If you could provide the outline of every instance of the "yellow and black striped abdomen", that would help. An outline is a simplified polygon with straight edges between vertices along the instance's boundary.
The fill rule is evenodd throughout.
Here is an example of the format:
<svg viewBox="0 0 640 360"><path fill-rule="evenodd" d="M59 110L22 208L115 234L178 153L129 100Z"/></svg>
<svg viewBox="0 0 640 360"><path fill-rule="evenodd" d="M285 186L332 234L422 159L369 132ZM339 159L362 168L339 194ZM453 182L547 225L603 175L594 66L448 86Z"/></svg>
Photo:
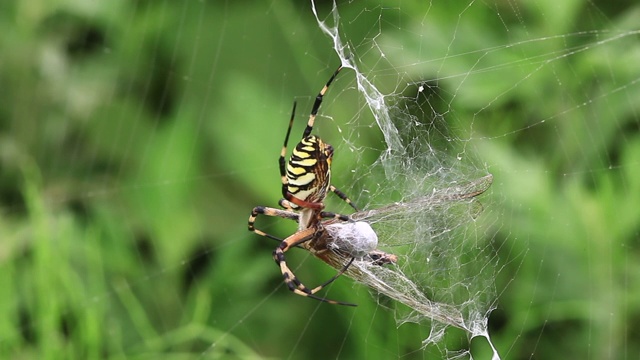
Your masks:
<svg viewBox="0 0 640 360"><path fill-rule="evenodd" d="M302 139L294 149L287 165L286 171L287 183L287 191L293 196L305 202L318 203L322 202L326 196L330 183L330 165L333 152L333 148L314 135L311 135Z"/></svg>

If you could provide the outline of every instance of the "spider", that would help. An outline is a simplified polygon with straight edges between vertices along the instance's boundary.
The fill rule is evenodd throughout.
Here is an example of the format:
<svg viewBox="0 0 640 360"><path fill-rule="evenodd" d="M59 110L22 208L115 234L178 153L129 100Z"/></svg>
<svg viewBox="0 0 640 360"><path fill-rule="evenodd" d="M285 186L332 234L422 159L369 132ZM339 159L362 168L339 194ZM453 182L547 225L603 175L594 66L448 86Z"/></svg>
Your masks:
<svg viewBox="0 0 640 360"><path fill-rule="evenodd" d="M258 206L253 209L248 221L248 230L265 237L279 241L280 245L273 251L273 257L281 272L288 289L296 294L332 304L354 306L356 305L324 298L314 295L342 275L354 261L356 256L343 251L350 259L334 276L324 283L312 289L304 285L295 275L287 265L284 253L293 247L301 246L327 262L322 254L332 251L341 251L330 246L334 239L325 229L325 225L330 225L336 222L353 222L347 215L324 211L324 200L330 190L357 211L357 207L345 194L330 183L330 167L334 150L332 146L311 133L324 95L342 68L340 65L317 95L301 140L293 150L290 159L286 162L287 147L296 111L296 102L294 101L292 112L279 160L279 167L282 185L282 198L278 203L284 210L268 207ZM258 215L274 216L292 220L298 222L298 231L284 240L255 228L254 224ZM384 253L377 251L372 251L369 257L375 264L384 264L393 262L394 258L386 257Z"/></svg>

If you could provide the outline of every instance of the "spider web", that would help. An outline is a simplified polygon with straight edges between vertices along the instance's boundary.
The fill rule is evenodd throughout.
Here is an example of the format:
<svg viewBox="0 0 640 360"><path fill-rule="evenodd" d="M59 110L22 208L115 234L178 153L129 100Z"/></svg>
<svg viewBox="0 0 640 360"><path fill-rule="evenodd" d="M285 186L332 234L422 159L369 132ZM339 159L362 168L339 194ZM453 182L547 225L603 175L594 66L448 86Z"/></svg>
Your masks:
<svg viewBox="0 0 640 360"><path fill-rule="evenodd" d="M488 242L482 239L473 228L465 225L474 222L484 205L464 195L487 190L492 182L490 174L466 151L466 144L449 130L445 115L431 106L429 100L424 98L425 86L424 81L409 81L408 68L399 72L387 57L385 48L399 47L382 34L370 40L380 56L372 62L357 57L359 45L352 45L353 38L341 31L344 21L357 27L357 22L369 19L341 19L338 7L335 3L329 14L321 18L312 3L314 15L320 28L331 40L343 64L355 72L356 88L364 100L363 109L369 110L383 139L379 157L368 166L359 166L351 170L354 185L348 193L357 194L356 203L367 204L368 213L356 217L372 224L380 239L380 249L400 257L396 265L383 267L363 261L355 263L354 268L348 275L402 304L394 308L398 324L413 322L430 324L430 335L422 341L424 346L441 342L447 327L452 326L465 330L470 338L484 335L488 340L487 321L495 300L494 280L497 263ZM363 128L369 127L364 110L344 126L350 130L343 136L350 155L355 156L358 164L362 164L365 151L357 142ZM375 79L385 74L395 74L380 85L375 85ZM385 95L377 87L392 85L394 89ZM339 269L344 260L333 265ZM499 357L494 349L494 359Z"/></svg>
<svg viewBox="0 0 640 360"><path fill-rule="evenodd" d="M387 2L372 1L243 3L196 1L7 1L0 5L0 82L4 91L0 104L0 281L6 294L0 298L0 358L123 358L430 358L536 358L631 359L640 354L638 284L640 198L639 39L640 8L633 2L576 1L500 2L473 1ZM397 264L380 266L357 260L347 274L322 291L327 298L359 304L357 308L333 306L290 294L270 256L276 243L246 232L246 220L253 205L277 206L280 188L277 160L293 99L299 102L291 143L297 140L317 92L340 63L346 65L326 95L313 131L335 147L332 182L364 210L351 217L370 223L377 233L379 250L397 256ZM293 271L308 285L317 285L336 272L301 248L286 253ZM296 224L278 219L259 219L258 227L281 238L295 232ZM331 195L326 209L352 215L353 210ZM487 190L476 198L460 195Z"/></svg>

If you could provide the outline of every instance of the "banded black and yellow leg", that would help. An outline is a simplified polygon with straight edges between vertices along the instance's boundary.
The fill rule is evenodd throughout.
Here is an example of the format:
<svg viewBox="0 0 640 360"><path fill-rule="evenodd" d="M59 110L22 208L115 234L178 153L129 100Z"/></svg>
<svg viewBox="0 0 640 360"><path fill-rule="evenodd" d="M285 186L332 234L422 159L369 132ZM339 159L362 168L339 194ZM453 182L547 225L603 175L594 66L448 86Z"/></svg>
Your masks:
<svg viewBox="0 0 640 360"><path fill-rule="evenodd" d="M351 206L355 211L359 211L358 207L351 201L347 195L335 187L336 186L331 185L329 189L341 199Z"/></svg>
<svg viewBox="0 0 640 360"><path fill-rule="evenodd" d="M307 126L303 133L303 138L311 134L318 111L323 101L323 97L338 74L342 69L341 65L333 74L319 93L316 97L308 122Z"/></svg>
<svg viewBox="0 0 640 360"><path fill-rule="evenodd" d="M320 213L320 217L324 219L332 219L339 220L345 222L354 222L347 215L339 214L340 213L326 212L324 211Z"/></svg>
<svg viewBox="0 0 640 360"><path fill-rule="evenodd" d="M296 107L297 103L294 101L291 115L290 119L285 138L279 159L279 169L281 177L282 186L282 190L283 194L287 191L288 180L286 176L286 157L288 142L290 135L293 123L295 116Z"/></svg>
<svg viewBox="0 0 640 360"><path fill-rule="evenodd" d="M284 240L273 252L273 257L276 263L280 268L285 283L290 291L296 294L332 304L350 306L356 306L358 305L328 299L316 296L315 294L334 281L346 271L353 261L353 258L335 275L323 284L311 289L305 286L294 274L287 265L284 253L291 248L313 239L317 236L316 231L313 227L305 230L300 231Z"/></svg>
<svg viewBox="0 0 640 360"><path fill-rule="evenodd" d="M258 215L264 215L274 217L279 217L292 220L297 222L299 219L299 215L296 213L291 211L283 210L268 207L256 206L252 211L248 221L248 230L265 237L280 241L283 241L283 239L277 237L269 234L261 230L255 228L254 224Z"/></svg>
<svg viewBox="0 0 640 360"><path fill-rule="evenodd" d="M279 205L286 210L291 211L295 211L294 209L294 205L289 201L283 198L279 200Z"/></svg>

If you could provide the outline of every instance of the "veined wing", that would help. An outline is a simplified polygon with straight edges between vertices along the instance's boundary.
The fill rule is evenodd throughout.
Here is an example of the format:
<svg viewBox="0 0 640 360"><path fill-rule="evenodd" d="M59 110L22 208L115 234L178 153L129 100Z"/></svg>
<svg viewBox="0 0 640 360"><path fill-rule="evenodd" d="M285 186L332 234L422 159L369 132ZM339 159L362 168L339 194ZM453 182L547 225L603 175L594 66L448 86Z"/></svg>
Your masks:
<svg viewBox="0 0 640 360"><path fill-rule="evenodd" d="M398 202L378 208L358 212L348 216L355 221L364 221L372 225L381 240L381 245L394 246L411 243L422 237L412 236L419 233L423 234L428 231L430 237L437 237L440 233L448 232L460 225L476 217L483 209L481 204L475 198L483 193L492 185L493 175L489 174L470 182L460 185L437 190L428 195L412 199L405 202Z"/></svg>
<svg viewBox="0 0 640 360"><path fill-rule="evenodd" d="M493 175L489 174L466 184L459 186L451 187L439 190L434 190L432 194L414 199L406 202L398 202L382 207L370 210L361 211L348 216L355 221L370 221L380 219L409 211L421 211L433 207L456 201L470 200L484 193L490 186L493 180Z"/></svg>

